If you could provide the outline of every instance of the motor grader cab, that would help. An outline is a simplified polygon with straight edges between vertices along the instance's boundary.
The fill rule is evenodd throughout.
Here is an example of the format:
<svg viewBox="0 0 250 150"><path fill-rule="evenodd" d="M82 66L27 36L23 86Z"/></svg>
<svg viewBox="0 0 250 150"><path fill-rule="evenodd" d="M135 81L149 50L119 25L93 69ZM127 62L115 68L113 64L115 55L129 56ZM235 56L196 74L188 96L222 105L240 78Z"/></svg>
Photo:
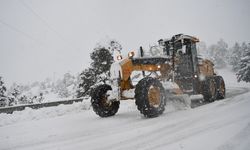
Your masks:
<svg viewBox="0 0 250 150"><path fill-rule="evenodd" d="M212 62L208 60L199 58L197 56L196 42L200 42L196 37L180 34L178 34L169 39L165 40L161 39L158 45L162 52L162 55L158 56L144 56L144 51L141 46L139 50L140 54L138 58L134 56L134 52L130 52L127 58L122 59L122 56L117 56L118 60L111 65L110 73L111 75L109 84L98 85L93 91L91 97L91 102L94 110L99 116L104 117L112 116L119 110L120 100L134 99L138 109L145 117L156 117L161 114L162 114L165 109L166 102L170 99L171 96L187 94L190 95L199 95L204 98L204 101L211 102L217 99L223 99L225 96L225 86L223 78L221 76L217 76L214 70ZM132 84L131 74L136 71L140 71L143 77L136 85Z"/></svg>

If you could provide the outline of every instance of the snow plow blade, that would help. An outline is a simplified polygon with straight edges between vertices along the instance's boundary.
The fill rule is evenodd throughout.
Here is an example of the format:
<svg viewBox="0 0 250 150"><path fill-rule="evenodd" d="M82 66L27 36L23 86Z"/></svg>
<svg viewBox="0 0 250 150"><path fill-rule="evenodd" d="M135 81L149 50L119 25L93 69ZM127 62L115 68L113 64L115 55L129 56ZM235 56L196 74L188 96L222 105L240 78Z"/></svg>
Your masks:
<svg viewBox="0 0 250 150"><path fill-rule="evenodd" d="M167 96L166 105L166 110L170 112L174 111L183 110L184 110L196 107L201 105L203 101L203 96L201 95L193 95L189 96L188 94L174 95L173 96L172 94Z"/></svg>
<svg viewBox="0 0 250 150"><path fill-rule="evenodd" d="M166 111L171 111L169 112L180 110L190 109L191 107L191 101L189 96L185 94L179 95L174 95L170 94L172 95L167 95L166 106Z"/></svg>
<svg viewBox="0 0 250 150"><path fill-rule="evenodd" d="M203 95L199 94L197 95L192 95L190 96L191 104L191 108L193 108L209 103L205 101Z"/></svg>

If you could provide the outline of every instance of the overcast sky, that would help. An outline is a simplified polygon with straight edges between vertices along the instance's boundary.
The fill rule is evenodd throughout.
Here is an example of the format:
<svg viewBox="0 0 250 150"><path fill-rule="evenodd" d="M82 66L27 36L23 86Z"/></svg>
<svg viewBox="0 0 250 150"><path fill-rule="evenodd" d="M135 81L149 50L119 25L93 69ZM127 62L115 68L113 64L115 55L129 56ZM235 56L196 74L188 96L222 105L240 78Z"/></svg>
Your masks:
<svg viewBox="0 0 250 150"><path fill-rule="evenodd" d="M67 72L75 73L80 72L87 67L90 61L89 55L96 43L104 41L108 39L115 39L122 43L124 54L131 50L136 49L141 45L145 47L156 42L159 38L167 38L174 34L183 33L196 36L208 44L216 43L221 37L231 45L236 41L250 41L250 0L175 0L171 1L165 0L0 0L0 76L3 76L5 82L8 84L15 82L20 83L30 83L37 80L39 81L43 80L47 77L58 77Z"/></svg>

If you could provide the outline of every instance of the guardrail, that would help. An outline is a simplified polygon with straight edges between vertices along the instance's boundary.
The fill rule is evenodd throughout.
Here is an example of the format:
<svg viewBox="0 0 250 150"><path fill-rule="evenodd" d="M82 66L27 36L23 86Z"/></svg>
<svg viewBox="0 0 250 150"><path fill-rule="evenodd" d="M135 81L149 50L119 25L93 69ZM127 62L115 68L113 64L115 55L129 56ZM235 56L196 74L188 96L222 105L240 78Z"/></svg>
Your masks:
<svg viewBox="0 0 250 150"><path fill-rule="evenodd" d="M83 102L81 101L86 100L86 98L79 98L75 99L65 100L60 101L48 102L44 103L32 104L22 105L16 106L4 107L0 108L0 113L7 113L9 114L14 112L15 111L21 111L25 109L27 107L34 109L40 109L38 108L48 107L57 106L61 104L73 104L75 102Z"/></svg>

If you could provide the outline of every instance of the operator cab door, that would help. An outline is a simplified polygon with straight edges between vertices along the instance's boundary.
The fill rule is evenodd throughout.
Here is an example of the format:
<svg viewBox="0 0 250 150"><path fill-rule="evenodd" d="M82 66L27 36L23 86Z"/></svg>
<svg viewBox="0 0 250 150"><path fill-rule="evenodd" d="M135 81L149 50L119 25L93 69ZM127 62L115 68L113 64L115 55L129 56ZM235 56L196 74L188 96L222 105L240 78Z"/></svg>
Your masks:
<svg viewBox="0 0 250 150"><path fill-rule="evenodd" d="M179 60L176 66L176 81L179 85L185 94L186 93L194 94L196 90L195 83L196 82L194 77L197 72L198 72L197 63L197 52L195 43L188 39L184 39L184 41L182 44L181 49L177 49L176 56L178 59Z"/></svg>

